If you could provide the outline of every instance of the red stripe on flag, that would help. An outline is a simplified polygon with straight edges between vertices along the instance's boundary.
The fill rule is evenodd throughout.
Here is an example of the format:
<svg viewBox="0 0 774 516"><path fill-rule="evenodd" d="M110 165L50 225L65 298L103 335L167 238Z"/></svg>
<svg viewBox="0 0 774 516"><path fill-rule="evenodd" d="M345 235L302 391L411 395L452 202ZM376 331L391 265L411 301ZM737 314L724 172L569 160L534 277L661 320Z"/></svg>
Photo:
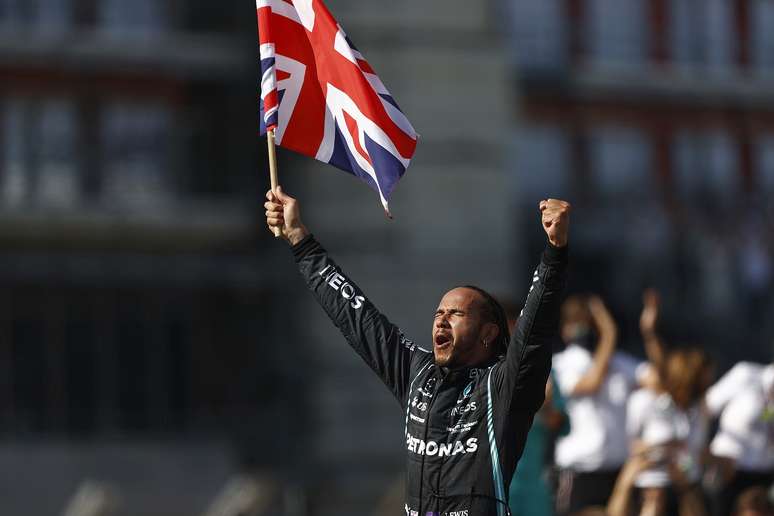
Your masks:
<svg viewBox="0 0 774 516"><path fill-rule="evenodd" d="M357 62L359 66L363 72L371 74L376 75L376 73L371 67L367 61L361 59L357 59Z"/></svg>
<svg viewBox="0 0 774 516"><path fill-rule="evenodd" d="M347 128L351 135L356 149L359 154L365 159L367 160L369 164L373 165L369 155L361 145L359 138L359 128L356 120L352 117L345 111L342 110L347 127Z"/></svg>
<svg viewBox="0 0 774 516"><path fill-rule="evenodd" d="M326 106L323 92L320 86L322 81L317 74L316 59L305 29L302 25L287 17L271 14L271 34L276 37L274 41L277 56L283 56L304 64L303 83L298 99L292 110L287 103L284 109L288 109L290 122L284 127L284 133L280 143L283 147L315 158L324 135L324 118L326 114ZM278 60L275 70L278 77L282 71L290 73L288 80L292 83L295 78L290 70L282 70Z"/></svg>
<svg viewBox="0 0 774 516"><path fill-rule="evenodd" d="M357 107L366 119L374 123L386 135L387 143L395 146L395 154L405 158L412 157L417 139L407 134L391 116L380 97L364 74L377 75L368 62L362 57L353 63L335 49L339 26L321 0L304 0L312 5L315 16L314 28L310 31L294 19L272 12L270 8L259 8L259 30L261 44L273 43L277 58L276 71L277 79L286 90L283 106L286 121L279 143L284 147L315 158L323 145L332 146L332 141L324 141L326 116L330 116L326 100L329 85L343 92ZM339 129L348 132L354 141L350 152L357 154L373 166L374 162L361 143L359 120L346 114ZM292 5L295 10L302 11L290 0L276 0Z"/></svg>
<svg viewBox="0 0 774 516"><path fill-rule="evenodd" d="M272 13L270 8L266 7L263 7L257 10L258 26L259 44L264 45L262 44L275 43L271 36L271 21Z"/></svg>
<svg viewBox="0 0 774 516"><path fill-rule="evenodd" d="M326 90L329 83L344 91L349 96L368 119L378 121L380 127L387 135L401 156L408 157L413 155L416 144L416 139L409 137L388 115L378 95L366 79L360 67L354 65L344 57L332 50L338 31L338 24L321 1L314 0L316 16L314 32L306 32L310 46L316 53L317 71L319 84Z"/></svg>
<svg viewBox="0 0 774 516"><path fill-rule="evenodd" d="M267 110L277 107L278 101L277 90L275 89L268 93L264 98L264 109Z"/></svg>

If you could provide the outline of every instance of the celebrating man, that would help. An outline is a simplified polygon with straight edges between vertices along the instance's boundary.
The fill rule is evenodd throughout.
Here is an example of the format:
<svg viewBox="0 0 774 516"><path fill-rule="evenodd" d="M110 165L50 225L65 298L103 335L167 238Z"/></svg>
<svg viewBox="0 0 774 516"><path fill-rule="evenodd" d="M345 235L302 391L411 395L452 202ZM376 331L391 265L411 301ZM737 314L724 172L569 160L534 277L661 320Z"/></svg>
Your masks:
<svg viewBox="0 0 774 516"><path fill-rule="evenodd" d="M373 305L352 280L347 277L301 222L298 202L280 189L267 192L266 215L269 229L279 228L291 246L302 275L316 298L356 352L386 384L405 410L405 434L407 450L407 490L405 510L408 516L484 516L508 514L507 490L534 416L544 401L544 391L551 364L551 341L557 333L560 303L565 280L570 204L552 199L541 201L539 207L548 241L512 339L509 335L506 314L498 302L484 290L471 286L456 287L445 294L438 305L432 326L433 352L420 348L413 343Z"/></svg>

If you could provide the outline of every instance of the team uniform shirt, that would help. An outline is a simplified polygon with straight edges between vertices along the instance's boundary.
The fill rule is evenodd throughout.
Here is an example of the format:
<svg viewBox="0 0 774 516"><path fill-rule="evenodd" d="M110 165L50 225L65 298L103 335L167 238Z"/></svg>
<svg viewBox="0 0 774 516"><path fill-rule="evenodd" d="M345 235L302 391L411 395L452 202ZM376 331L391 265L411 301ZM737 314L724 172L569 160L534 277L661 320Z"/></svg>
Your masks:
<svg viewBox="0 0 774 516"><path fill-rule="evenodd" d="M583 472L618 469L628 458L628 444L625 431L627 398L636 385L639 378L648 371L645 364L622 352L615 352L610 361L607 375L598 391L592 395L572 396L573 389L593 365L593 354L582 346L572 343L564 350L554 355L553 366L558 384L565 398L570 422L570 433L558 441L555 452L555 462L560 468Z"/></svg>
<svg viewBox="0 0 774 516"><path fill-rule="evenodd" d="M702 452L708 436L708 418L700 403L685 411L677 406L669 394L656 392L649 389L640 389L632 394L627 404L627 421L626 428L630 441L640 441L649 447L654 448L654 453L659 453L658 447L676 443L681 444L676 461L685 469L689 481L694 482L699 481L700 471L699 466ZM669 486L671 482L669 474L665 465L658 465L639 474L635 481L635 485L640 488ZM666 460L666 451L661 452Z"/></svg>
<svg viewBox="0 0 774 516"><path fill-rule="evenodd" d="M753 472L766 472L774 470L774 365L765 365L743 362L735 366L708 390L705 398L707 407L714 416L720 414L719 429L709 448L714 455L734 459L738 469Z"/></svg>
<svg viewBox="0 0 774 516"><path fill-rule="evenodd" d="M561 298L564 287L567 258L567 249L548 246L537 269L515 333L506 354L478 367L451 370L435 365L432 352L417 346L383 315L347 276L313 237L309 236L292 248L302 275L319 302L351 346L380 378L400 403L405 421L407 476L405 511L408 516L505 516L508 508L507 488L521 453L535 413L543 403L545 387L551 364L551 344L557 333Z"/></svg>

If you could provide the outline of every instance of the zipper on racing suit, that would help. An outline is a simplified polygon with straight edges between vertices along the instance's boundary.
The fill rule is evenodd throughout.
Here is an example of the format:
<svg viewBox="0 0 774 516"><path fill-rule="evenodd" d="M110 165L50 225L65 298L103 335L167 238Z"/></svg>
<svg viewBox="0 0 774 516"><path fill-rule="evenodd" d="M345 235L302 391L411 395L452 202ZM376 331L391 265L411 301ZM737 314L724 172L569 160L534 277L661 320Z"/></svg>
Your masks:
<svg viewBox="0 0 774 516"><path fill-rule="evenodd" d="M424 432L423 439L426 444L428 440L428 428L432 412L431 411L433 405L437 397L437 395L445 379L445 375L442 374L441 368L436 366L436 370L433 375L433 377L438 378L433 394L429 402L424 427ZM423 510L422 505L422 495L424 484L424 470L426 457L426 453L423 453L420 471L420 480L418 512L421 514Z"/></svg>

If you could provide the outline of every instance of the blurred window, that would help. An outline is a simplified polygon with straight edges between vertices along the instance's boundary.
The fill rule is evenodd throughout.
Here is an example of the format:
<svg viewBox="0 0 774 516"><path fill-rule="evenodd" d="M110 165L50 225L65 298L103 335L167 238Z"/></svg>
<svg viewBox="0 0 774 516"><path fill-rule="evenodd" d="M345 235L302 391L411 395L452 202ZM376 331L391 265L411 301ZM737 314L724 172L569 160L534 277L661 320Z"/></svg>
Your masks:
<svg viewBox="0 0 774 516"><path fill-rule="evenodd" d="M236 297L231 290L192 288L155 289L149 286L111 288L109 282L86 286L42 288L29 285L26 278L17 284L3 283L4 305L3 335L8 336L3 355L8 390L0 394L14 401L0 410L0 434L57 437L68 430L74 437L86 434L159 436L159 431L223 433L220 415L230 410L236 417L247 417L266 407L271 390L255 383L255 379L280 378L283 372L271 368L272 356L256 355L254 343L270 324L268 311L262 309L267 292L243 288ZM40 260L49 261L55 257L41 254ZM121 265L117 263L116 276L122 276ZM231 344L223 349L224 340Z"/></svg>
<svg viewBox="0 0 774 516"><path fill-rule="evenodd" d="M33 2L29 0L0 0L0 25L4 28L16 28L20 25L28 25L33 22L35 10Z"/></svg>
<svg viewBox="0 0 774 516"><path fill-rule="evenodd" d="M588 51L591 58L598 61L626 63L645 61L647 54L647 14L645 10L646 4L645 0L591 0L587 2L586 19L586 36Z"/></svg>
<svg viewBox="0 0 774 516"><path fill-rule="evenodd" d="M171 114L166 106L158 104L114 103L105 107L102 113L101 131L103 159L103 183L105 200L126 207L143 208L160 207L169 200L171 183L168 161L170 155L171 127Z"/></svg>
<svg viewBox="0 0 774 516"><path fill-rule="evenodd" d="M152 340L152 328L136 314L136 307L125 307L126 313L121 314L117 325L116 344L116 358L118 365L115 380L118 414L121 428L132 430L142 430L147 429L152 395L150 388L149 373L149 353Z"/></svg>
<svg viewBox="0 0 774 516"><path fill-rule="evenodd" d="M756 168L757 182L768 193L774 193L774 134L770 133L760 137L756 143L756 160L757 158Z"/></svg>
<svg viewBox="0 0 774 516"><path fill-rule="evenodd" d="M94 430L97 422L98 400L98 394L100 390L98 383L99 376L98 363L98 349L94 326L85 316L67 320L64 335L65 352L64 365L65 369L68 424L69 429L76 432L90 432ZM83 298L74 296L73 303L74 307L80 308L84 303ZM101 342L102 347L107 343Z"/></svg>
<svg viewBox="0 0 774 516"><path fill-rule="evenodd" d="M750 12L752 32L752 62L758 70L766 70L770 72L774 72L774 1L768 0L752 0Z"/></svg>
<svg viewBox="0 0 774 516"><path fill-rule="evenodd" d="M40 29L52 30L69 26L72 21L72 7L71 0L0 0L0 28L22 28L36 27Z"/></svg>
<svg viewBox="0 0 774 516"><path fill-rule="evenodd" d="M726 0L672 0L670 4L671 8L671 25L670 36L673 59L676 63L701 66L706 69L723 72L732 70L732 57L734 53L734 34L732 4Z"/></svg>
<svg viewBox="0 0 774 516"><path fill-rule="evenodd" d="M589 137L589 155L591 171L601 194L608 196L613 196L623 194L648 194L652 192L653 186L653 180L651 172L651 165L652 151L647 136L638 130L619 127L592 128Z"/></svg>
<svg viewBox="0 0 774 516"><path fill-rule="evenodd" d="M71 206L78 198L80 188L76 155L76 147L78 130L77 113L71 99L51 99L40 101L25 99L9 99L3 104L2 117L2 146L0 153L2 164L0 179L0 193L5 204L10 207L33 203L44 206Z"/></svg>
<svg viewBox="0 0 774 516"><path fill-rule="evenodd" d="M738 192L739 182L738 150L730 136L723 131L695 132L686 130L678 133L675 140L673 159L677 187L681 193L694 196L710 195L714 198L723 198L732 199Z"/></svg>
<svg viewBox="0 0 774 516"><path fill-rule="evenodd" d="M49 100L39 106L38 115L34 121L34 134L36 145L32 145L34 160L37 165L37 199L42 205L57 206L72 206L77 202L80 192L80 181L77 163L77 139L78 135L77 112L73 102L68 100Z"/></svg>
<svg viewBox="0 0 774 516"><path fill-rule="evenodd" d="M704 5L706 9L706 37L705 41L706 49L706 62L709 69L718 71L731 69L735 50L735 37L733 24L734 16L732 3L727 0L704 0Z"/></svg>
<svg viewBox="0 0 774 516"><path fill-rule="evenodd" d="M567 29L564 16L564 2L557 0L526 0L517 2L511 1L502 1L503 6L507 19L507 30L510 36L510 49L517 64L530 68L553 68L560 67L565 64L567 57Z"/></svg>
<svg viewBox="0 0 774 516"><path fill-rule="evenodd" d="M51 30L68 27L72 24L73 16L73 7L70 0L37 0L37 4L38 10L36 14L36 23L39 28L46 30Z"/></svg>
<svg viewBox="0 0 774 516"><path fill-rule="evenodd" d="M18 314L12 325L13 342L11 347L13 376L14 409L16 413L18 429L27 432L39 432L48 429L51 425L51 419L46 417L45 412L48 382L41 380L41 375L45 375L42 364L46 364L46 351L44 329L36 315L31 313ZM29 297L25 302L30 303Z"/></svg>
<svg viewBox="0 0 774 516"><path fill-rule="evenodd" d="M567 135L560 127L544 126L524 126L514 134L514 143L511 149L513 156L515 189L521 198L542 198L548 193L554 197L568 196L570 187L569 181L570 177L571 151Z"/></svg>
<svg viewBox="0 0 774 516"><path fill-rule="evenodd" d="M669 33L671 41L672 58L676 63L693 64L700 64L703 60L704 51L702 39L703 33L700 12L704 0L674 0L670 2L671 10L671 29Z"/></svg>
<svg viewBox="0 0 774 516"><path fill-rule="evenodd" d="M17 99L7 99L2 105L2 121L0 157L2 164L0 168L0 192L4 206L17 206L24 203L27 199L30 187L30 182L27 143L27 129L26 125L28 106L24 101Z"/></svg>
<svg viewBox="0 0 774 516"><path fill-rule="evenodd" d="M111 34L119 36L126 34L149 36L157 35L167 29L167 2L160 0L99 0L98 15L99 24Z"/></svg>

